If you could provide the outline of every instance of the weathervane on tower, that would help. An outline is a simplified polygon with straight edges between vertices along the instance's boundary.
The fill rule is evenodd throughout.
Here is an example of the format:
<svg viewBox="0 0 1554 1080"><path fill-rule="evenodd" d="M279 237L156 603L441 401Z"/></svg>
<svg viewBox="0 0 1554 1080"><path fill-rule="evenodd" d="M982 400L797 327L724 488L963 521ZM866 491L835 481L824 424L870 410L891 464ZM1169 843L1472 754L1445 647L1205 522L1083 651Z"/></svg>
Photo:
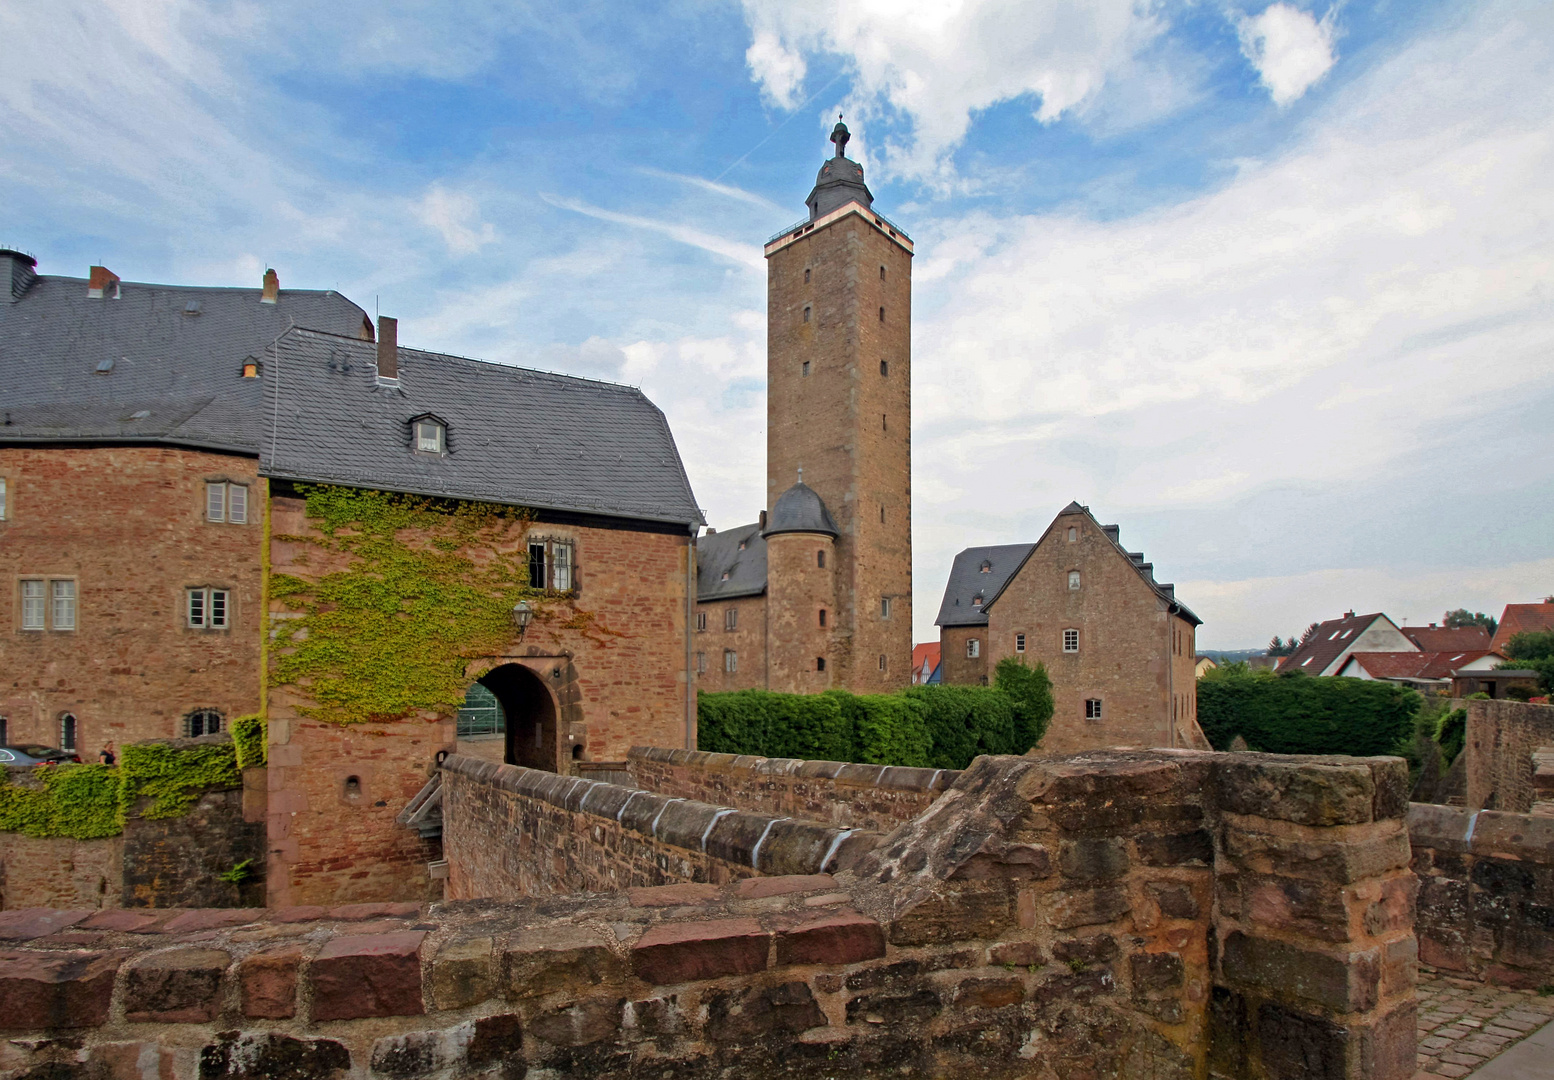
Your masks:
<svg viewBox="0 0 1554 1080"><path fill-rule="evenodd" d="M850 134L842 119L842 115L839 111L839 119L830 136L830 140L836 145L836 158L846 158L845 147L850 138Z"/></svg>

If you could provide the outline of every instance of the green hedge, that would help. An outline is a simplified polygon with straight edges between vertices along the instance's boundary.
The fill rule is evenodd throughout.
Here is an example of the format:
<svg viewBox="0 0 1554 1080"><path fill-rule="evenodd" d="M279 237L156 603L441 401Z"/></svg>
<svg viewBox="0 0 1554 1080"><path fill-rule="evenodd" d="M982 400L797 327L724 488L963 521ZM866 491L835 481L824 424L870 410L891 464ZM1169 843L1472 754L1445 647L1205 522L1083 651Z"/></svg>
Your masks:
<svg viewBox="0 0 1554 1080"><path fill-rule="evenodd" d="M1418 693L1389 683L1337 677L1315 677L1299 673L1251 672L1219 669L1197 682L1198 722L1214 748L1224 751L1239 734L1252 750L1293 754L1344 754L1360 756L1393 754L1411 732L1413 720L1423 702Z"/></svg>
<svg viewBox="0 0 1554 1080"><path fill-rule="evenodd" d="M1037 745L1053 714L1050 685L1043 667L1028 668L1016 661L1001 662L994 687L948 686L915 686L890 695L857 695L837 689L814 695L785 694L754 690L698 694L698 749L756 756L845 761L952 769L963 769L979 754L1020 754Z"/></svg>
<svg viewBox="0 0 1554 1080"><path fill-rule="evenodd" d="M139 812L147 819L181 817L205 790L234 787L241 781L235 741L183 749L156 742L123 746L118 765L73 764L25 770L34 783L16 784L9 770L0 770L0 832L18 832L35 837L101 838L121 834L126 817L142 798L150 800Z"/></svg>

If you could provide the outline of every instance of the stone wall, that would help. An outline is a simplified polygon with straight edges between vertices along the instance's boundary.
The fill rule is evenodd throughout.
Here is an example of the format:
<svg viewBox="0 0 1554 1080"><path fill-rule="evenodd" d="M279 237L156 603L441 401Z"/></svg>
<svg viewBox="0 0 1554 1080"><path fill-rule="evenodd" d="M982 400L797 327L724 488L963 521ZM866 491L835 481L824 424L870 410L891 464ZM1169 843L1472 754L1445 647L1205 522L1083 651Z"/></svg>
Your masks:
<svg viewBox="0 0 1554 1080"><path fill-rule="evenodd" d="M709 1076L728 1066L810 1076L821 1059L839 1075L1051 1075L1406 1078L1414 1074L1415 891L1405 824L1407 769L1400 759L1307 758L1249 754L1105 751L1059 758L980 758L926 811L882 838L854 832L828 860L821 841L840 832L812 822L760 824L768 844L747 862L759 815L485 763L450 759L445 771L445 835L453 896L666 882L666 887L626 896L538 899L546 912L564 920L590 904L616 937L602 946L631 957L661 946L687 950L673 979L726 971L710 984L680 985L659 1005L641 984L603 990L608 977L581 974L591 1005L573 984L566 1023L600 1045L589 1075L645 1076L673 1061L677 1077ZM833 966L783 971L783 927L833 909L844 922L826 932L875 943L854 962L840 938L811 955ZM794 887L747 875L752 861L761 872L830 869L803 887L817 895L740 906L766 890ZM641 930L616 913L660 903L672 925ZM449 910L485 910L471 900Z"/></svg>
<svg viewBox="0 0 1554 1080"><path fill-rule="evenodd" d="M1469 810L1487 809L1521 813L1529 811L1534 801L1532 754L1542 746L1554 745L1554 707L1509 700L1467 700L1468 713L1465 751L1467 758L1467 783L1466 804Z"/></svg>
<svg viewBox="0 0 1554 1080"><path fill-rule="evenodd" d="M801 818L838 827L887 832L924 812L960 775L960 771L743 756L664 748L634 747L627 758L631 784L655 793L756 812Z"/></svg>
<svg viewBox="0 0 1554 1080"><path fill-rule="evenodd" d="M8 832L0 834L0 910L37 907L82 908L118 907L121 902L123 837L83 840L64 838L38 838Z"/></svg>
<svg viewBox="0 0 1554 1080"><path fill-rule="evenodd" d="M249 816L244 813L244 790L236 788L206 792L180 817L150 820L134 813L127 818L122 839L122 906L129 908L231 908L264 903L265 823L263 814ZM243 881L226 880L221 876L246 863Z"/></svg>
<svg viewBox="0 0 1554 1080"><path fill-rule="evenodd" d="M1408 821L1413 853L1413 867L1421 883L1417 929L1421 959L1437 968L1520 988L1535 988L1554 983L1554 818L1523 814L1415 803L1410 808Z"/></svg>
<svg viewBox="0 0 1554 1080"><path fill-rule="evenodd" d="M616 785L454 756L443 764L444 851L450 867L445 895L451 900L540 896L687 882L725 882L762 874L805 874L850 864L877 839L877 834L738 810Z"/></svg>

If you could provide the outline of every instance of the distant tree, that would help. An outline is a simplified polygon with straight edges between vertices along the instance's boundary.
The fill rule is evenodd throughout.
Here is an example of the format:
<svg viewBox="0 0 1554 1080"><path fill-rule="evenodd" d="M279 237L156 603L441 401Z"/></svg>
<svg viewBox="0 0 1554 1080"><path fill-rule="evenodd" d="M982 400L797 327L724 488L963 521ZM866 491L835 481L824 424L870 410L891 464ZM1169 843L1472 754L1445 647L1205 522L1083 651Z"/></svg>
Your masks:
<svg viewBox="0 0 1554 1080"><path fill-rule="evenodd" d="M1296 647L1296 642L1286 644L1280 636L1275 635L1269 643L1266 652L1268 656L1281 657L1291 655Z"/></svg>
<svg viewBox="0 0 1554 1080"><path fill-rule="evenodd" d="M1511 662L1501 666L1517 669L1529 669L1539 672L1540 690L1546 694L1554 692L1554 630L1521 632L1512 636L1504 649Z"/></svg>
<svg viewBox="0 0 1554 1080"><path fill-rule="evenodd" d="M1307 644L1315 635L1320 625L1316 622L1312 622L1300 636L1300 646Z"/></svg>
<svg viewBox="0 0 1554 1080"><path fill-rule="evenodd" d="M1444 612L1442 626L1449 628L1464 628L1478 626L1484 627L1492 637L1496 631L1499 622L1493 617L1481 612L1469 612L1465 607Z"/></svg>

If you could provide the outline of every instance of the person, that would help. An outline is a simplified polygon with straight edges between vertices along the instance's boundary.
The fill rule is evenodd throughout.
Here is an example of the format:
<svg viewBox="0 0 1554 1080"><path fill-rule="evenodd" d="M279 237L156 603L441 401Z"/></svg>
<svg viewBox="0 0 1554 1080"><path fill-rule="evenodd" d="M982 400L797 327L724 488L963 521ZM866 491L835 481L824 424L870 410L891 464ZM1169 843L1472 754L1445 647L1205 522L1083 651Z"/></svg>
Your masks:
<svg viewBox="0 0 1554 1080"><path fill-rule="evenodd" d="M116 756L114 752L114 745L111 741L104 744L99 753L100 762L105 765L111 766L115 764L116 760Z"/></svg>

